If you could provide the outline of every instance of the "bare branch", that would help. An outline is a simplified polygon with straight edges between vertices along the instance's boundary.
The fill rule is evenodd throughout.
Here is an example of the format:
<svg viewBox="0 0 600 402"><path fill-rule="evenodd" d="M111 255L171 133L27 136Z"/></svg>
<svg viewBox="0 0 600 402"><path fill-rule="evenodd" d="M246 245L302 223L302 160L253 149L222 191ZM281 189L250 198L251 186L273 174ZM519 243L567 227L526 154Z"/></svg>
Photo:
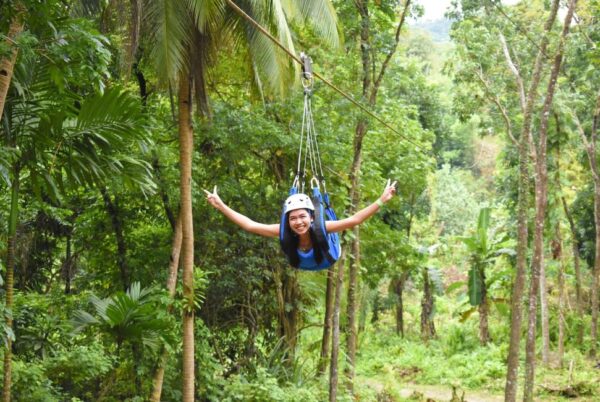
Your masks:
<svg viewBox="0 0 600 402"><path fill-rule="evenodd" d="M395 42L393 47L388 53L385 59L382 64L379 72L372 89L370 101L371 105L375 103L375 99L380 85L389 63L397 49L400 40L400 36L401 30L406 19L407 14L410 7L411 0L406 0L396 31L395 36Z"/></svg>
<svg viewBox="0 0 600 402"><path fill-rule="evenodd" d="M485 88L488 99L492 101L497 107L500 111L503 117L506 126L506 130L509 137L515 146L518 146L518 142L514 136L512 132L512 127L510 119L506 110L501 103L498 97L493 95L493 93L480 68L480 70L476 72L478 78Z"/></svg>
<svg viewBox="0 0 600 402"><path fill-rule="evenodd" d="M515 77L518 88L520 100L520 104L523 111L525 111L526 105L526 99L524 86L523 81L520 74L518 69L512 60L508 46L503 34L500 32L499 37L508 66L511 71Z"/></svg>

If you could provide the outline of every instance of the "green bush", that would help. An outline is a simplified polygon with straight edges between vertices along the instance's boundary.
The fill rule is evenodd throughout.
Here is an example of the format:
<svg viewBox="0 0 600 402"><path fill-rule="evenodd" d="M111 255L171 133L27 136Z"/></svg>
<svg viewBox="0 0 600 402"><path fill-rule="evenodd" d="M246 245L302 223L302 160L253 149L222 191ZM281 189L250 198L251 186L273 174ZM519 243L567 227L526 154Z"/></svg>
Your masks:
<svg viewBox="0 0 600 402"><path fill-rule="evenodd" d="M57 353L52 357L44 361L44 366L49 378L55 384L70 395L79 397L85 400L91 400L97 392L101 382L100 379L108 373L113 366L113 362L107 355L101 345L96 343L86 346L82 345L75 346L69 350L64 350Z"/></svg>
<svg viewBox="0 0 600 402"><path fill-rule="evenodd" d="M18 360L13 360L12 381L12 385L11 392L13 402L53 402L62 400L60 393L47 377L45 368L40 363L30 362L25 362Z"/></svg>

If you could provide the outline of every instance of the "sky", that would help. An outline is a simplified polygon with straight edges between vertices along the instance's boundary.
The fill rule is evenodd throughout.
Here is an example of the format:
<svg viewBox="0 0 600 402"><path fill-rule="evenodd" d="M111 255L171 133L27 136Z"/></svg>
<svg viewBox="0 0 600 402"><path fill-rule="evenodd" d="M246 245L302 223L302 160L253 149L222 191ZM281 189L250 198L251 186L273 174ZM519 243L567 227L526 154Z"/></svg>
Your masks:
<svg viewBox="0 0 600 402"><path fill-rule="evenodd" d="M445 12L448 7L451 3L451 0L419 0L419 4L423 5L425 9L425 13L422 20L434 20L443 18ZM502 3L506 5L516 4L519 0L503 0Z"/></svg>

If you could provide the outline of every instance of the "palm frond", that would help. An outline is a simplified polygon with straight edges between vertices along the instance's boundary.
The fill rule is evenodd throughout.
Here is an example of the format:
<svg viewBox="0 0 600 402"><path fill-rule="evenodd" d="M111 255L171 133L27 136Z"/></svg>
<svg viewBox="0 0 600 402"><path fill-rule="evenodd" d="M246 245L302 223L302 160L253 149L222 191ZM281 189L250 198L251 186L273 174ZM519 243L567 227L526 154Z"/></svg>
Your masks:
<svg viewBox="0 0 600 402"><path fill-rule="evenodd" d="M191 11L191 13L198 28L202 33L207 34L211 31L215 31L219 29L222 23L225 12L225 2L222 0L186 0L187 6Z"/></svg>
<svg viewBox="0 0 600 402"><path fill-rule="evenodd" d="M186 4L183 0L160 0L148 2L147 10L148 24L153 29L152 33L154 46L152 50L152 59L154 60L159 79L164 83L176 81L180 72L186 70L189 63L188 47L191 42L191 29L189 29L191 21Z"/></svg>
<svg viewBox="0 0 600 402"><path fill-rule="evenodd" d="M300 23L306 23L312 26L316 33L330 45L336 48L340 46L340 34L336 12L330 0L279 0L289 20Z"/></svg>

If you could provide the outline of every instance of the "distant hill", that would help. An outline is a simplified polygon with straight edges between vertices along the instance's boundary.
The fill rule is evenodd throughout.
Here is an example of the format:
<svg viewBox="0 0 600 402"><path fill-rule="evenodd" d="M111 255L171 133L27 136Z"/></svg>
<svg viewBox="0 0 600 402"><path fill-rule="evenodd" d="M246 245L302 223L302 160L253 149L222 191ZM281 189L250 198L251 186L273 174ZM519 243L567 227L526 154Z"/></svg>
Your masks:
<svg viewBox="0 0 600 402"><path fill-rule="evenodd" d="M440 19L434 20L420 21L411 25L411 27L425 31L429 33L431 37L434 42L449 42L450 38L449 34L452 21L447 19Z"/></svg>

